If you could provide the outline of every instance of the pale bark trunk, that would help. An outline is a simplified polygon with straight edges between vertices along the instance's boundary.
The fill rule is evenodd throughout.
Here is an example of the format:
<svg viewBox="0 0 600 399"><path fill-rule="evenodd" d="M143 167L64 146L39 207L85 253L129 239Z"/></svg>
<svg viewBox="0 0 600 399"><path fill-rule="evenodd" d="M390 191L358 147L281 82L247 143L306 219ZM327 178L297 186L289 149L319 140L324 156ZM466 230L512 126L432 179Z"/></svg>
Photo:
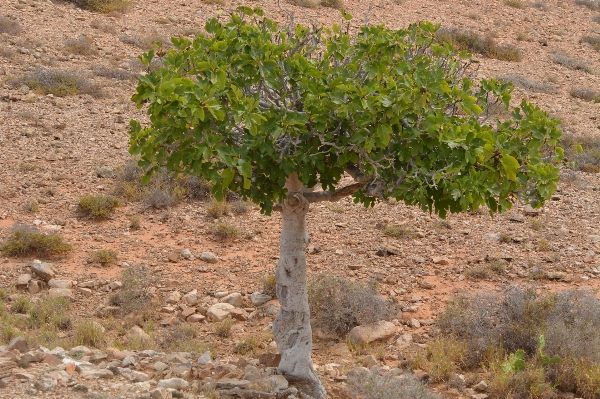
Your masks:
<svg viewBox="0 0 600 399"><path fill-rule="evenodd" d="M283 375L303 393L309 395L315 399L323 399L327 397L325 390L314 370L311 359L312 345L312 332L310 324L310 316L307 293L306 258L305 252L308 241L308 234L306 228L306 214L310 205L302 193L303 186L294 172L287 180L286 185L288 196L282 205L282 225L280 243L280 257L276 272L277 294L281 307L273 324L273 330L274 338L281 353L281 361L278 368L279 373Z"/></svg>

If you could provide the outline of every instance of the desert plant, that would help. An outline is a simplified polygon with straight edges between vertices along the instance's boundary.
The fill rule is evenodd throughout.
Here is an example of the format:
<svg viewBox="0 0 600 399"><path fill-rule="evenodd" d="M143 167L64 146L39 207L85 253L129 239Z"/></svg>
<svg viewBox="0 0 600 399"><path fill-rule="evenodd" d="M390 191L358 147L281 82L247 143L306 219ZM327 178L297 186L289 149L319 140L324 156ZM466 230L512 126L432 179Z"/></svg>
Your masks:
<svg viewBox="0 0 600 399"><path fill-rule="evenodd" d="M133 230L137 230L141 229L141 218L138 216L133 216L129 218L129 228Z"/></svg>
<svg viewBox="0 0 600 399"><path fill-rule="evenodd" d="M413 369L420 369L429 371L431 381L436 383L449 381L450 377L460 370L464 363L467 347L466 343L460 340L449 337L441 337L428 344L426 350L426 355L421 355L413 354L411 360Z"/></svg>
<svg viewBox="0 0 600 399"><path fill-rule="evenodd" d="M220 322L215 322L213 326L215 331L216 335L222 338L227 338L231 336L232 334L232 329L234 322L232 319L226 319Z"/></svg>
<svg viewBox="0 0 600 399"><path fill-rule="evenodd" d="M525 8L525 4L524 4L519 0L505 0L504 3L505 4L509 6L514 8L521 9Z"/></svg>
<svg viewBox="0 0 600 399"><path fill-rule="evenodd" d="M600 36L588 36L586 35L581 38L580 42L590 44L595 50L600 51Z"/></svg>
<svg viewBox="0 0 600 399"><path fill-rule="evenodd" d="M395 238L411 238L415 236L414 230L407 226L403 225L393 225L389 224L391 225L386 225L382 231L384 235Z"/></svg>
<svg viewBox="0 0 600 399"><path fill-rule="evenodd" d="M206 344L199 341L198 336L198 332L193 326L182 324L169 328L165 330L160 343L160 349L171 352L192 352L203 353L210 349Z"/></svg>
<svg viewBox="0 0 600 399"><path fill-rule="evenodd" d="M522 57L520 52L516 47L509 45L498 45L491 36L482 36L472 31L455 28L442 28L437 33L437 40L443 43L449 43L458 49L480 54L489 58L507 61L520 61Z"/></svg>
<svg viewBox="0 0 600 399"><path fill-rule="evenodd" d="M132 0L65 0L72 3L73 3L79 7L95 12L108 13L116 11L123 11L132 4Z"/></svg>
<svg viewBox="0 0 600 399"><path fill-rule="evenodd" d="M72 246L65 241L63 237L57 234L50 234L41 232L35 228L16 224L12 229L7 239L0 246L0 253L6 256L25 256L31 254L36 254L42 256L58 255L67 253L72 250Z"/></svg>
<svg viewBox="0 0 600 399"><path fill-rule="evenodd" d="M79 203L79 208L84 214L97 219L107 219L112 213L121 203L117 198L110 196L98 195L92 195L90 196L85 196L80 198Z"/></svg>
<svg viewBox="0 0 600 399"><path fill-rule="evenodd" d="M591 88L585 87L575 87L570 89L569 93L572 97L579 98L585 101L592 102L600 102L600 91Z"/></svg>
<svg viewBox="0 0 600 399"><path fill-rule="evenodd" d="M206 211L207 215L216 219L220 217L228 214L231 210L231 206L227 202L223 201L218 201L213 198L206 207Z"/></svg>
<svg viewBox="0 0 600 399"><path fill-rule="evenodd" d="M94 41L90 36L80 35L78 39L73 39L65 41L65 47L67 51L73 54L90 56L98 54L97 52Z"/></svg>
<svg viewBox="0 0 600 399"><path fill-rule="evenodd" d="M600 139L592 135L580 136L577 137L571 134L568 134L563 136L561 140L565 150L566 161L568 162L576 169L591 173L596 173L600 172Z"/></svg>
<svg viewBox="0 0 600 399"><path fill-rule="evenodd" d="M31 213L35 213L39 211L39 203L35 200L30 200L26 202L24 208L27 212Z"/></svg>
<svg viewBox="0 0 600 399"><path fill-rule="evenodd" d="M580 5L587 7L592 10L600 10L600 1L596 0L575 0L575 4Z"/></svg>
<svg viewBox="0 0 600 399"><path fill-rule="evenodd" d="M85 319L78 324L75 328L74 341L77 345L83 345L91 347L100 347L104 343L105 333L105 329L98 323L91 319Z"/></svg>
<svg viewBox="0 0 600 399"><path fill-rule="evenodd" d="M210 228L210 232L216 237L223 240L226 239L231 239L237 237L239 232L238 228L230 223L226 222L214 223Z"/></svg>
<svg viewBox="0 0 600 399"><path fill-rule="evenodd" d="M100 88L89 81L90 80L77 72L62 70L54 70L39 68L19 78L12 79L8 82L14 87L25 85L35 92L42 95L52 94L59 97L80 94L88 94L97 97L101 96L102 92Z"/></svg>
<svg viewBox="0 0 600 399"><path fill-rule="evenodd" d="M71 320L68 315L68 311L70 308L70 303L69 299L62 297L45 297L34 303L29 310L29 318L27 322L29 328L46 328L63 330L71 328Z"/></svg>
<svg viewBox="0 0 600 399"><path fill-rule="evenodd" d="M263 294L268 295L272 297L276 297L276 278L275 274L271 273L266 275L261 278L262 290L261 290Z"/></svg>
<svg viewBox="0 0 600 399"><path fill-rule="evenodd" d="M550 54L550 60L569 69L576 70L581 70L588 73L593 73L593 71L589 65L587 60L573 57L567 55L559 51L555 51Z"/></svg>
<svg viewBox="0 0 600 399"><path fill-rule="evenodd" d="M101 249L102 250L93 251L90 255L89 261L92 263L100 264L103 267L107 267L116 262L117 258L117 252L113 250Z"/></svg>
<svg viewBox="0 0 600 399"><path fill-rule="evenodd" d="M259 334L254 334L247 337L244 340L237 342L234 348L234 353L235 353L241 356L252 356L256 354L259 350L267 347L267 343L272 337L271 335L263 333L257 333Z"/></svg>
<svg viewBox="0 0 600 399"><path fill-rule="evenodd" d="M344 7L344 1L342 0L320 0L320 5L324 7L326 7L338 9L343 9Z"/></svg>
<svg viewBox="0 0 600 399"><path fill-rule="evenodd" d="M371 283L354 282L344 278L322 274L314 277L308 284L308 297L311 314L316 327L330 333L342 336L349 332L352 328L360 324L366 324L388 319L394 314L391 304L378 294L375 284Z"/></svg>
<svg viewBox="0 0 600 399"><path fill-rule="evenodd" d="M433 399L441 398L438 395L428 390L426 386L420 382L409 373L401 373L397 371L400 369L386 370L375 368L369 370L365 368L350 370L348 373L348 378L347 382L349 387L348 392L351 398L356 399Z"/></svg>
<svg viewBox="0 0 600 399"><path fill-rule="evenodd" d="M252 208L252 204L250 202L241 200L237 200L230 203L231 211L236 214L240 214L247 213Z"/></svg>
<svg viewBox="0 0 600 399"><path fill-rule="evenodd" d="M19 297L11 304L11 308L10 308L12 313L24 314L28 313L32 306L31 302L28 298L24 297Z"/></svg>
<svg viewBox="0 0 600 399"><path fill-rule="evenodd" d="M133 314L140 313L143 309L152 308L152 294L150 290L152 283L150 272L146 265L141 264L130 266L123 271L121 276L122 286L113 299L114 302L120 304L122 314Z"/></svg>
<svg viewBox="0 0 600 399"><path fill-rule="evenodd" d="M0 17L0 33L5 33L11 35L17 35L21 33L22 29L19 23L8 18L4 17Z"/></svg>
<svg viewBox="0 0 600 399"><path fill-rule="evenodd" d="M136 73L132 72L119 68L108 68L104 66L95 66L92 71L96 77L97 76L118 80L133 80L137 79L139 75Z"/></svg>
<svg viewBox="0 0 600 399"><path fill-rule="evenodd" d="M320 0L289 0L294 4L303 7L311 8L315 8L316 7L320 4Z"/></svg>
<svg viewBox="0 0 600 399"><path fill-rule="evenodd" d="M505 82L510 82L514 85L523 89L535 92L544 93L554 93L558 92L558 88L556 85L549 83L544 83L529 79L521 75L511 74L507 74L498 76L498 80Z"/></svg>
<svg viewBox="0 0 600 399"><path fill-rule="evenodd" d="M223 6L226 5L226 0L200 0L203 2L209 4L215 4Z"/></svg>

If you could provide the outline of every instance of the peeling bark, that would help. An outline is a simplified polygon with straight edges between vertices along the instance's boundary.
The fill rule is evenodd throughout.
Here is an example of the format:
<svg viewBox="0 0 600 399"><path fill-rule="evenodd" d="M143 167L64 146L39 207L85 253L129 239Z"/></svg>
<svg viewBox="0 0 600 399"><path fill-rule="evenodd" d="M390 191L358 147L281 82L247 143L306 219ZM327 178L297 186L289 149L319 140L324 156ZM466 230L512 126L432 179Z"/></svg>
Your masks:
<svg viewBox="0 0 600 399"><path fill-rule="evenodd" d="M278 371L297 387L301 392L315 399L323 399L327 397L325 390L314 370L311 359L312 347L312 332L310 324L310 316L307 293L306 256L306 249L308 242L308 234L306 228L306 214L309 207L309 201L302 194L303 186L294 172L288 179L285 186L288 191L288 196L281 206L282 218L282 226L280 242L280 259L276 269L277 294L281 307L273 324L273 332L275 340L282 356Z"/></svg>

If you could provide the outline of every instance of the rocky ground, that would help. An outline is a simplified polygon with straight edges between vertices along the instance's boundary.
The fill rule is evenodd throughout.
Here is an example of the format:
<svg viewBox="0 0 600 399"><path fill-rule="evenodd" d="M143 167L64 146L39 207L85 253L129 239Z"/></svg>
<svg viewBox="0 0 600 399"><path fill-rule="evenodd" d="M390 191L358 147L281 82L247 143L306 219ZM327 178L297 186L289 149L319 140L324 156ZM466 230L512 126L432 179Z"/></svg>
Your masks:
<svg viewBox="0 0 600 399"><path fill-rule="evenodd" d="M75 247L72 253L60 259L4 258L0 264L0 288L7 289L6 310L21 296L36 300L49 296L66 297L72 302L69 313L75 322L92 319L106 331L106 341L97 349L74 346L73 329L60 332L57 343L73 348L46 348L17 340L0 347L0 398L33 397L75 398L202 397L197 388L204 387L208 398L213 390L271 391L279 388L279 398L294 394L273 370L277 358L268 334L278 303L262 294L261 278L274 271L278 255L279 215L265 216L255 207L243 213L230 213L218 219L239 229L238 239L219 240L210 232L216 220L207 215L208 202L188 200L161 210L126 200L107 221L94 221L80 214L77 201L84 195L113 193L116 172L128 162L128 119L145 117L129 100L135 89L136 56L156 38L195 34L209 17L226 15L239 5L261 6L274 20L284 18L275 1L229 1L225 6L194 1L136 1L126 13L97 14L82 10L67 3L29 0L4 0L0 5L0 16L19 23L20 32L0 33L3 45L0 54L0 243L7 238L16 223L62 234ZM317 338L314 348L314 363L333 396L344 397L345 373L354 366L383 367L392 373L410 345L424 345L434 333L436 319L450 296L463 290L501 290L509 284L534 284L543 291L585 287L598 294L600 286L600 174L563 169L558 191L540 212L518 204L510 212L492 218L485 212L450 216L446 221L395 202L379 203L372 209L363 209L348 200L313 206L307 218L312 241L308 257L310 273L328 273L362 281L377 280L382 294L399 305L397 317L366 332L367 336L380 338L379 353L357 355L348 351L344 339ZM480 58L479 76L517 75L555 88L547 93L516 87L513 101L527 98L564 121L563 130L576 136L598 137L598 104L571 96L572 88L600 88L598 74L568 68L549 59L557 51L583 61L594 71L600 71L598 52L579 38L600 33L600 25L592 20L598 13L571 1L548 1L542 6L516 8L498 1L345 1L347 11L356 16L356 28L371 5L369 23L399 27L424 19L493 35L499 43L512 43L520 48L524 59L517 63ZM147 265L152 278L148 288L156 303L152 340L175 326L187 325L211 353L194 350L166 352L157 347L128 350L115 344L148 332L128 325L126 331L108 298L122 289L122 271L139 264ZM11 80L40 67L78 72L102 91L65 97L37 94L25 85L11 85ZM325 7L303 8L284 4L303 19L325 24L341 21L336 11ZM258 352L243 356L234 352L237 342L261 334L266 336ZM89 261L91 252L103 249L118 250L117 262L108 268ZM230 338L217 336L214 323L231 316L234 321ZM445 386L432 387L447 398L486 395L472 391L455 392ZM386 236L382 229L393 224L410 233L398 238ZM141 229L129 228L134 217L140 218ZM73 50L72 42L82 42L84 50ZM490 271L490 264L502 266Z"/></svg>

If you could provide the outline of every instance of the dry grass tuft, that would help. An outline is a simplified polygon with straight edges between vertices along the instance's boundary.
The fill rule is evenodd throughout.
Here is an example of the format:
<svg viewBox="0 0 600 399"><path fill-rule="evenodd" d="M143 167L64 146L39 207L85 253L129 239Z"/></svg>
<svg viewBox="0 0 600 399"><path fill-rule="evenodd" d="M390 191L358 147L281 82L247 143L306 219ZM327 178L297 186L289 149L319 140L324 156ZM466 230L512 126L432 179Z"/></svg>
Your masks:
<svg viewBox="0 0 600 399"><path fill-rule="evenodd" d="M0 33L4 33L15 36L21 33L22 29L19 23L8 18L4 17L0 17Z"/></svg>
<svg viewBox="0 0 600 399"><path fill-rule="evenodd" d="M84 196L79 201L79 209L85 214L97 219L107 219L117 207L121 205L121 203L117 198L110 196Z"/></svg>
<svg viewBox="0 0 600 399"><path fill-rule="evenodd" d="M93 263L99 264L103 267L108 267L116 262L118 253L113 250L102 249L102 250L93 251L90 255L90 262Z"/></svg>
<svg viewBox="0 0 600 399"><path fill-rule="evenodd" d="M521 88L534 92L543 93L557 93L559 88L555 85L550 83L544 83L529 79L521 75L513 74L506 74L498 77L498 80L505 82L510 82L514 85Z"/></svg>
<svg viewBox="0 0 600 399"><path fill-rule="evenodd" d="M588 73L592 74L594 72L589 65L587 60L571 57L559 51L554 51L550 56L550 60L569 69L576 70L581 70Z"/></svg>
<svg viewBox="0 0 600 399"><path fill-rule="evenodd" d="M81 94L88 94L95 97L101 97L103 94L100 88L96 85L90 82L89 79L77 72L61 70L54 70L39 68L34 71L19 78L12 79L8 82L14 87L18 87L25 85L35 92L42 95L52 94L59 97Z"/></svg>
<svg viewBox="0 0 600 399"><path fill-rule="evenodd" d="M482 36L472 31L455 28L441 28L436 35L439 42L448 43L458 49L480 54L489 58L507 61L521 61L522 56L519 50L515 47L511 45L498 45L491 36Z"/></svg>
<svg viewBox="0 0 600 399"><path fill-rule="evenodd" d="M591 45L595 50L600 51L600 36L583 36L580 41L582 43L586 43Z"/></svg>
<svg viewBox="0 0 600 399"><path fill-rule="evenodd" d="M600 91L585 87L578 87L576 88L572 88L569 92L572 97L579 98L585 101L592 102L600 102Z"/></svg>
<svg viewBox="0 0 600 399"><path fill-rule="evenodd" d="M8 238L0 246L0 252L5 256L26 256L31 254L35 254L41 256L47 256L64 254L72 251L72 246L65 241L63 237L57 234L46 234L34 228L23 225L14 225Z"/></svg>
<svg viewBox="0 0 600 399"><path fill-rule="evenodd" d="M72 40L67 40L65 43L65 47L67 51L73 54L89 56L96 55L97 53L96 47L93 39L89 37L84 35L80 35L78 39Z"/></svg>
<svg viewBox="0 0 600 399"><path fill-rule="evenodd" d="M600 173L600 139L593 136L575 136L571 134L564 134L561 138L561 145L564 147L567 160L575 168L582 171L590 173Z"/></svg>
<svg viewBox="0 0 600 399"><path fill-rule="evenodd" d="M104 13L121 12L125 10L132 4L132 0L64 0L74 4L81 8L86 9L90 11Z"/></svg>

